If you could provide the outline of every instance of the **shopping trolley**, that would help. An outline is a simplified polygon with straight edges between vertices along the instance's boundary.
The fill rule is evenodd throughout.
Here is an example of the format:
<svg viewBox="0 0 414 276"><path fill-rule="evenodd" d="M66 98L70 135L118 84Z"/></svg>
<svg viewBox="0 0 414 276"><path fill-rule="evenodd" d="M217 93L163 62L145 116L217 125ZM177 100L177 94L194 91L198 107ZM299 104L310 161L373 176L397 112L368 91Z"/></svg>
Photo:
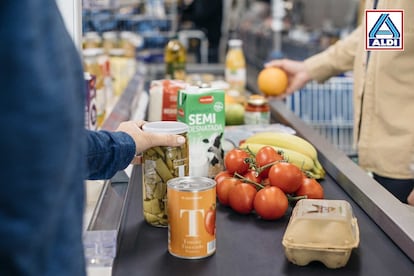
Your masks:
<svg viewBox="0 0 414 276"><path fill-rule="evenodd" d="M310 125L315 129L323 136L327 138L331 143L351 157L356 157L356 151L353 145L353 103L352 99L353 89L353 79L349 76L333 77L323 83L319 83L312 81L300 90L286 98L286 106L304 121Z"/></svg>

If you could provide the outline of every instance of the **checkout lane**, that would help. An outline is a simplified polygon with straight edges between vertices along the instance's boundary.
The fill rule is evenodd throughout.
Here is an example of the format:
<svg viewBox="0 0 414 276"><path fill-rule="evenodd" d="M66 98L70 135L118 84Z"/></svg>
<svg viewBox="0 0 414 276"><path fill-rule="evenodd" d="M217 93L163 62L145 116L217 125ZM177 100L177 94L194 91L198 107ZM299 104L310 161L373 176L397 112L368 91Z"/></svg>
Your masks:
<svg viewBox="0 0 414 276"><path fill-rule="evenodd" d="M112 274L116 276L129 275L263 275L333 275L392 275L397 273L401 275L410 275L414 269L411 253L414 233L412 223L403 223L390 217L396 213L414 215L413 211L398 205L382 191L377 189L375 183L344 154L338 151L318 134L285 108L282 103L272 103L272 116L278 122L291 126L300 134L314 143L321 155L321 161L328 173L327 177L323 182L327 199L344 199L351 203L360 228L360 246L353 250L347 265L343 268L332 270L317 261L303 267L290 264L285 257L281 241L288 222L288 216L273 222L259 220L253 215L244 216L237 214L229 209L219 205L217 211L217 250L215 254L207 258L199 260L188 260L177 258L169 254L167 248L167 228L153 228L145 222L142 213L141 166L134 166L129 182L119 236L119 246L117 256L114 261ZM209 67L211 73L223 70L221 65ZM385 208L379 199L387 201L393 207ZM157 69L149 69L152 80L156 75ZM401 237L392 237L392 235L401 235Z"/></svg>
<svg viewBox="0 0 414 276"><path fill-rule="evenodd" d="M167 248L167 228L154 228L145 222L142 215L141 166L135 166L132 172L126 204L126 208L120 234L120 242L118 255L114 261L113 276L135 275L260 275L333 275L390 275L410 275L414 268L414 264L398 247L368 216L329 175L322 183L328 199L345 199L351 204L360 228L360 246L352 251L350 259L345 267L334 270L329 269L319 262L314 262L304 267L297 266L288 262L284 254L283 247L281 241L288 222L290 209L287 216L277 221L265 221L257 219L254 214L248 215L241 215L236 213L229 208L218 205L217 212L217 250L215 254L207 258L198 260L187 260L178 258L169 254Z"/></svg>

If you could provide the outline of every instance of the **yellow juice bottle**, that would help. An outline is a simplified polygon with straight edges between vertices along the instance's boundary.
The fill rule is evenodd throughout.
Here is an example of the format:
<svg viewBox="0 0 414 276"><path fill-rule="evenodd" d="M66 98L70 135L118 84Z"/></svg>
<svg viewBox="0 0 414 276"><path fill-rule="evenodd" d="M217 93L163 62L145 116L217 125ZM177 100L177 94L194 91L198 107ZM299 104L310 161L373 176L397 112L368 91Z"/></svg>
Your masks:
<svg viewBox="0 0 414 276"><path fill-rule="evenodd" d="M225 63L225 81L229 84L229 88L227 92L228 95L233 98L237 101L244 102L246 93L245 86L246 88L246 62L242 47L242 40L236 39L231 39L228 43L229 48L226 56Z"/></svg>

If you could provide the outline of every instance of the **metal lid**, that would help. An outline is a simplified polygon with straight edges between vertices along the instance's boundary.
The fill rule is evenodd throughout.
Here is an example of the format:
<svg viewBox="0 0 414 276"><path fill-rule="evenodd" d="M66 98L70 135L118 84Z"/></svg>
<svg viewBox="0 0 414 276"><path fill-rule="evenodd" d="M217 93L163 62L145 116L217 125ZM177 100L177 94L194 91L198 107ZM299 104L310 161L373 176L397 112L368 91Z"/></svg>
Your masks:
<svg viewBox="0 0 414 276"><path fill-rule="evenodd" d="M268 101L264 96L258 95L251 95L248 99L247 101L248 103L249 104L257 106L260 106L268 103Z"/></svg>
<svg viewBox="0 0 414 276"><path fill-rule="evenodd" d="M121 48L113 48L109 50L109 55L112 56L123 56L125 54L125 50Z"/></svg>
<svg viewBox="0 0 414 276"><path fill-rule="evenodd" d="M91 40L100 41L101 39L101 38L98 32L87 32L83 35L83 39L86 40Z"/></svg>
<svg viewBox="0 0 414 276"><path fill-rule="evenodd" d="M146 132L159 133L164 134L180 134L188 132L188 128L187 124L181 122L171 121L156 121L154 122L150 122L143 125L142 129Z"/></svg>
<svg viewBox="0 0 414 276"><path fill-rule="evenodd" d="M104 54L104 52L103 48L85 48L87 49L83 49L82 52L84 57L91 57L98 56Z"/></svg>
<svg viewBox="0 0 414 276"><path fill-rule="evenodd" d="M179 177L173 178L167 181L167 186L170 188L181 191L195 192L207 190L212 188L216 186L216 181L210 178L204 177L189 176L185 176L183 177Z"/></svg>
<svg viewBox="0 0 414 276"><path fill-rule="evenodd" d="M118 35L118 33L114 31L106 31L108 32L104 32L102 35L103 39L117 39Z"/></svg>

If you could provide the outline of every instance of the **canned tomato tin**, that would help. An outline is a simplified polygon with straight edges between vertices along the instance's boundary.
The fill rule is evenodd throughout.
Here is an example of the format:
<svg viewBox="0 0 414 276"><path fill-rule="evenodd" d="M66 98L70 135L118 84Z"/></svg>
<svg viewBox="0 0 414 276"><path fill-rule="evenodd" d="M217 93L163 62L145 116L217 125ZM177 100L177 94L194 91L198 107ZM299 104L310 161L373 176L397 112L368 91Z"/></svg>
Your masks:
<svg viewBox="0 0 414 276"><path fill-rule="evenodd" d="M169 180L167 184L168 212L168 251L174 256L186 259L200 259L214 254L216 247L216 229L215 225L216 215L216 182L212 179L205 177L195 177L189 176L176 178Z"/></svg>
<svg viewBox="0 0 414 276"><path fill-rule="evenodd" d="M142 156L143 184L143 212L146 222L154 226L164 227L168 227L168 219L166 207L167 202L167 183L170 179L189 175L189 164L187 135L188 127L185 123L170 121L160 121L147 123L143 125L143 131L146 132L170 134L178 134L183 135L186 139L186 143L178 147L174 147L160 146L151 148L145 151Z"/></svg>

